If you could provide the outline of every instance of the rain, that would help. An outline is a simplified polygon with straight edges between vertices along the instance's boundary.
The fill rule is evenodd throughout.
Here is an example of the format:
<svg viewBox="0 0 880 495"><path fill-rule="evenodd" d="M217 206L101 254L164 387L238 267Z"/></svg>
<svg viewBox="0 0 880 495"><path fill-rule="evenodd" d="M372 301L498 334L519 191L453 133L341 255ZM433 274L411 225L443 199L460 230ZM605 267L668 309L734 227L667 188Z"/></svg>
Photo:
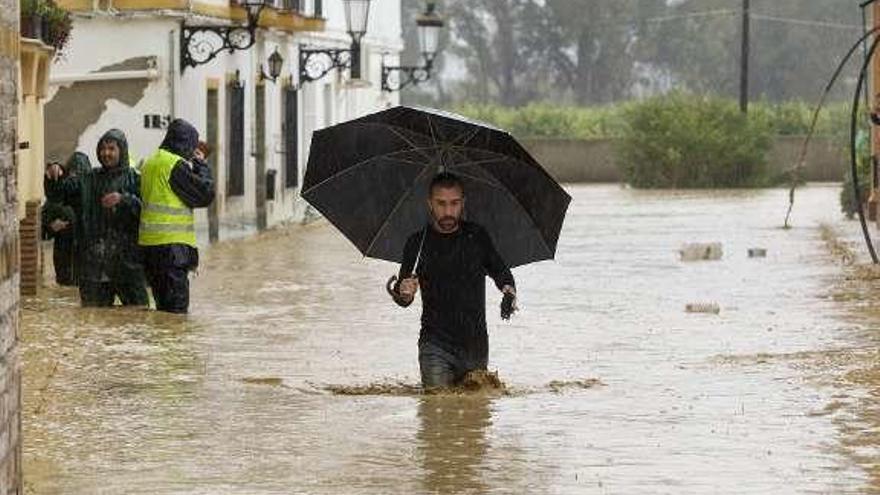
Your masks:
<svg viewBox="0 0 880 495"><path fill-rule="evenodd" d="M0 386L0 489L19 494L137 494L868 493L879 492L880 369L877 365L880 270L874 245L880 234L880 99L874 90L880 70L880 2L832 0L207 0L203 2L1 0L0 26L17 25L15 51L6 50L0 27L0 69L15 75L0 97L1 134L16 137L16 152L0 153L0 351Z"/></svg>

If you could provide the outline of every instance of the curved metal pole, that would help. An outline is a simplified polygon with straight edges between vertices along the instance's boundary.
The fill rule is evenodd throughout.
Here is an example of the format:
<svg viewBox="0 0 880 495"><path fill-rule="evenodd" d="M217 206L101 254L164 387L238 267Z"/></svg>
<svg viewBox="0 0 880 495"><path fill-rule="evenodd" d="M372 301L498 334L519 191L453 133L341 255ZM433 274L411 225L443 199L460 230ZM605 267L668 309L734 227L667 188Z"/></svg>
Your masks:
<svg viewBox="0 0 880 495"><path fill-rule="evenodd" d="M871 239L864 212L861 196L859 190L857 163L856 136L858 121L861 93L865 85L865 81L870 63L880 43L880 37L877 37L872 43L867 55L862 65L853 101L853 105L851 117L850 136L850 155L852 179L853 179L854 199L865 241L874 264L880 264Z"/></svg>
<svg viewBox="0 0 880 495"><path fill-rule="evenodd" d="M818 103L814 110L809 129L801 147L796 164L791 169L791 178L792 184L789 193L789 204L785 219L784 227L786 229L790 228L789 222L793 208L795 196L795 191L798 183L799 173L804 166L809 145L814 134L819 115L826 102L827 98L846 65L861 45L872 35L880 31L880 26L876 26L864 34L849 50L839 63L830 80L826 85ZM871 58L865 53L865 60Z"/></svg>
<svg viewBox="0 0 880 495"><path fill-rule="evenodd" d="M865 35L867 35L867 24L866 5L861 7L862 26L863 42L862 41L863 60L867 58L867 54L868 48ZM864 92L865 98L864 103L866 107L870 105L868 92Z"/></svg>

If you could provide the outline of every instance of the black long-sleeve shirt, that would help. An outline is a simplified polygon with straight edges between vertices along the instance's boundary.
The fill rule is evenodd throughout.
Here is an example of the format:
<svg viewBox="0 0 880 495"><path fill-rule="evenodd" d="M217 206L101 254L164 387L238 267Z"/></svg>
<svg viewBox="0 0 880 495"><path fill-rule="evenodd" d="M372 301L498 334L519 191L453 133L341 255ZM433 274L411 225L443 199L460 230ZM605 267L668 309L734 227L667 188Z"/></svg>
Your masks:
<svg viewBox="0 0 880 495"><path fill-rule="evenodd" d="M415 269L419 282L423 306L420 342L432 342L451 353L464 357L485 357L488 353L488 340L485 316L485 276L491 277L500 291L506 285L516 287L513 275L495 248L487 231L479 225L463 221L458 230L450 234L440 233L430 226L411 235L405 245L403 260L400 268L399 279L409 277L412 273L421 247L419 263ZM411 303L395 297L397 304L406 307Z"/></svg>
<svg viewBox="0 0 880 495"><path fill-rule="evenodd" d="M194 158L188 162L184 160L179 160L172 170L169 183L172 189L182 202L191 208L207 207L214 200L215 194L214 182L209 165L202 161Z"/></svg>

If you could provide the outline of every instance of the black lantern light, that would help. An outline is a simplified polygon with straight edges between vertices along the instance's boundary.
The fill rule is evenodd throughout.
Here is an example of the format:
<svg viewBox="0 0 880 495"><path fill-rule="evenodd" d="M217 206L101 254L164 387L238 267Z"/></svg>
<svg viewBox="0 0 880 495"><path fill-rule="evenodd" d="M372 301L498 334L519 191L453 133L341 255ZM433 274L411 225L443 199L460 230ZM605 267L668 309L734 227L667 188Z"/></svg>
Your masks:
<svg viewBox="0 0 880 495"><path fill-rule="evenodd" d="M431 79L434 62L439 51L440 37L441 31L444 26L444 20L436 12L436 3L428 1L425 12L418 17L416 21L418 32L420 51L424 64L420 66L386 66L383 60L382 69L382 90L388 92L398 91L407 86L416 85Z"/></svg>
<svg viewBox="0 0 880 495"><path fill-rule="evenodd" d="M243 26L187 25L183 25L181 29L181 72L188 67L195 67L212 61L216 56L224 51L231 53L237 50L245 50L253 46L256 40L255 34L261 12L271 0L239 0L238 4L246 10L247 16L247 23Z"/></svg>
<svg viewBox="0 0 880 495"><path fill-rule="evenodd" d="M267 4L271 3L271 0L238 0L237 3L247 11L248 15L256 20L256 19L261 11Z"/></svg>
<svg viewBox="0 0 880 495"><path fill-rule="evenodd" d="M425 62L426 66L431 67L439 49L441 31L444 26L444 21L435 11L435 3L429 3L425 12L418 17L416 21L421 54Z"/></svg>
<svg viewBox="0 0 880 495"><path fill-rule="evenodd" d="M334 69L343 69L350 68L350 79L361 79L361 41L367 30L371 0L343 0L347 30L352 42L349 49L316 49L301 47L299 52L300 74L300 82L305 83L320 79Z"/></svg>
<svg viewBox="0 0 880 495"><path fill-rule="evenodd" d="M275 51L269 56L268 61L269 73L266 74L261 65L261 74L262 78L273 82L276 82L281 73L284 61L276 46Z"/></svg>
<svg viewBox="0 0 880 495"><path fill-rule="evenodd" d="M370 6L370 0L344 0L346 22L348 33L352 39L351 50L351 79L360 79L361 67L361 41L367 30L367 26Z"/></svg>

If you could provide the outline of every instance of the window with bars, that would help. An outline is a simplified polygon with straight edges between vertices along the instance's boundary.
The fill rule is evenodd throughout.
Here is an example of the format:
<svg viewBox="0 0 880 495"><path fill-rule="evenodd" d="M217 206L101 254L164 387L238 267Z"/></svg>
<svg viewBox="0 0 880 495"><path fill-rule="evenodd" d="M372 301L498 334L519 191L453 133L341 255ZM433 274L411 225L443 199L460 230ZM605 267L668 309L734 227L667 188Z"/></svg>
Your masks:
<svg viewBox="0 0 880 495"><path fill-rule="evenodd" d="M227 196L244 196L245 139L245 97L244 86L238 82L231 82L227 88L228 138L229 146L227 164Z"/></svg>

